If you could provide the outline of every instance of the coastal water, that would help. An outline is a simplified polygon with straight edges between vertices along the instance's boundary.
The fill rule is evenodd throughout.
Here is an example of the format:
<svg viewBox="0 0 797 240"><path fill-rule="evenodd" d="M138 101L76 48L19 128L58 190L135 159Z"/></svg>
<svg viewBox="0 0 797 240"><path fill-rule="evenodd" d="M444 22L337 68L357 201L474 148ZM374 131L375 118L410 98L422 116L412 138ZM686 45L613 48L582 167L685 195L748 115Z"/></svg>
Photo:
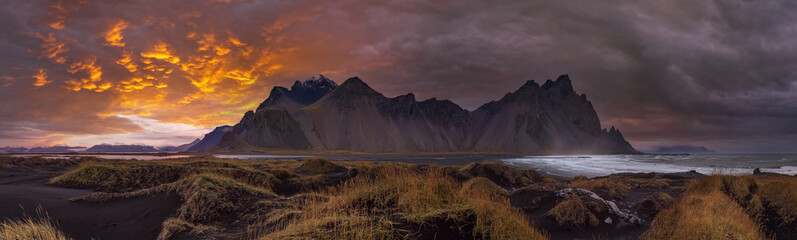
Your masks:
<svg viewBox="0 0 797 240"><path fill-rule="evenodd" d="M547 156L525 156L502 159L501 161L516 167L526 167L535 168L544 173L561 176L569 177L577 175L584 175L589 177L602 176L614 173L627 172L660 172L665 173L689 171L693 170L705 174L717 173L734 174L752 173L755 168L760 168L762 172L771 172L792 175L797 174L797 154L693 154L691 155L569 155Z"/></svg>
<svg viewBox="0 0 797 240"><path fill-rule="evenodd" d="M577 175L584 175L589 177L609 175L613 173L630 172L684 172L693 170L705 174L717 173L736 174L750 173L756 168L760 168L764 172L771 172L792 175L797 174L797 154L703 154L681 155L549 155L540 156L463 154L465 155L429 155L425 156L411 155L335 155L317 156L337 161L388 161L421 164L429 164L462 166L472 162L480 162L486 160L503 162L511 166L525 168L534 168L543 173L565 177L571 177ZM180 158L194 156L189 155L102 154L22 154L14 156L40 156L48 158L62 158L88 156L110 159L126 159L149 160ZM299 160L309 157L315 157L310 155L250 155L220 154L213 156L221 158L258 159L290 159Z"/></svg>
<svg viewBox="0 0 797 240"><path fill-rule="evenodd" d="M764 172L771 172L792 175L797 174L797 154L703 154L663 155L651 154L647 155L555 155L533 156L509 155L441 155L419 156L393 155L344 155L322 156L331 160L346 161L389 161L422 164L455 165L465 165L472 162L480 162L486 160L503 162L511 166L523 168L534 168L541 172L556 176L571 177L577 175L592 177L624 172L658 172L665 173L695 171L705 174L717 173L734 174L752 173L755 168L759 168ZM300 159L307 156L273 155L218 155L216 157L265 159L269 158Z"/></svg>

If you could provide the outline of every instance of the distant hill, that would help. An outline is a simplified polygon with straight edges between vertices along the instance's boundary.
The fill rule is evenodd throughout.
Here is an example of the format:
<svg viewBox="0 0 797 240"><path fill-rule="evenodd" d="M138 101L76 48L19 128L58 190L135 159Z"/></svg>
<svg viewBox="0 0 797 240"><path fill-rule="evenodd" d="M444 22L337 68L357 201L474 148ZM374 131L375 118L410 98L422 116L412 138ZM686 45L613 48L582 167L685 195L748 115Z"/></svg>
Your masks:
<svg viewBox="0 0 797 240"><path fill-rule="evenodd" d="M53 146L49 147L34 147L28 150L28 152L33 153L56 153L75 152L82 151L86 149L85 147L80 147L60 146Z"/></svg>
<svg viewBox="0 0 797 240"><path fill-rule="evenodd" d="M24 147L13 147L8 146L4 147L0 147L0 153L21 153L28 152L28 149Z"/></svg>
<svg viewBox="0 0 797 240"><path fill-rule="evenodd" d="M102 144L96 145L91 147L86 150L86 152L158 152L158 149L151 146L143 145L119 145Z"/></svg>
<svg viewBox="0 0 797 240"><path fill-rule="evenodd" d="M217 129L205 136L201 143L190 149L197 150L203 149L232 152L241 151L284 149L304 151L340 151L382 153L415 152L502 152L525 153L637 153L616 128L602 129L597 114L585 95L574 92L568 75L561 75L556 81L548 80L541 85L529 80L517 90L507 94L499 100L488 103L471 112L463 109L451 101L433 98L418 102L412 93L391 98L385 96L373 89L356 76L339 85L323 76L302 82L297 81L291 88L275 87L267 98L256 110L245 113L240 122L231 128ZM209 148L206 143L211 143L219 141Z"/></svg>
<svg viewBox="0 0 797 240"><path fill-rule="evenodd" d="M181 152L186 151L191 147L195 145L201 141L201 139L196 139L190 143L183 144L178 146L165 146L158 148L159 151L172 152Z"/></svg>
<svg viewBox="0 0 797 240"><path fill-rule="evenodd" d="M196 139L190 143L185 144L177 146L175 149L175 151L188 151L188 149L196 145L201 142L201 139L197 138L199 139Z"/></svg>
<svg viewBox="0 0 797 240"><path fill-rule="evenodd" d="M662 146L656 147L650 152L655 153L718 153L714 150L710 150L703 146L676 145L672 146Z"/></svg>

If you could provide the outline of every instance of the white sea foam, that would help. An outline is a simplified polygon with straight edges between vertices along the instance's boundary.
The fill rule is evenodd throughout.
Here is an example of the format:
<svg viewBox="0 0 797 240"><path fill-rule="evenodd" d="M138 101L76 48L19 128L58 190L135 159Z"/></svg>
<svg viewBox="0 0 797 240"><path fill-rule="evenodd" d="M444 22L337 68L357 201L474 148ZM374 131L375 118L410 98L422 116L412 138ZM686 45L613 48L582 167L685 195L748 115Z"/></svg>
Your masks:
<svg viewBox="0 0 797 240"><path fill-rule="evenodd" d="M794 156L784 158L765 155L559 155L557 156L531 156L503 159L502 161L510 165L518 167L531 167L550 174L565 176L585 175L591 177L608 175L613 173L630 172L659 172L663 173L684 172L693 170L705 174L717 173L730 174L752 173L753 169L759 167L762 171L792 175L797 174L797 162Z"/></svg>

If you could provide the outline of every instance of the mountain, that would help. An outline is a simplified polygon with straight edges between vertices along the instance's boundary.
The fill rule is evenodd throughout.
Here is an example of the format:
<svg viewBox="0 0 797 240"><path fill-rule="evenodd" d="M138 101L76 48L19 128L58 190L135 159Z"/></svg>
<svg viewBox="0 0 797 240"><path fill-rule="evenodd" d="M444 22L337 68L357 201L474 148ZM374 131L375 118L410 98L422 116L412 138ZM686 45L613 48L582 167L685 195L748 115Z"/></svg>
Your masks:
<svg viewBox="0 0 797 240"><path fill-rule="evenodd" d="M170 152L182 152L186 151L191 147L195 145L201 141L201 139L195 139L195 140L189 143L184 144L177 146L167 146L159 147L158 149L159 151Z"/></svg>
<svg viewBox="0 0 797 240"><path fill-rule="evenodd" d="M509 93L499 100L488 103L470 112L447 100L432 99L417 101L412 93L390 98L381 94L356 77L350 78L339 86L323 76L303 82L296 82L291 89L280 87L273 88L269 96L256 110L245 113L241 121L220 139L214 150L219 151L251 151L255 149L286 149L306 151L343 151L376 153L399 152L502 152L525 153L637 153L616 128L602 129L597 114L585 95L578 95L573 89L568 75L561 75L556 81L548 80L542 86L530 80L514 92Z"/></svg>
<svg viewBox="0 0 797 240"><path fill-rule="evenodd" d="M185 151L192 152L196 152L205 151L209 150L217 145L218 145L225 133L231 131L234 127L225 125L226 126L221 126L216 128L211 132L207 134L198 142L192 146Z"/></svg>
<svg viewBox="0 0 797 240"><path fill-rule="evenodd" d="M711 150L703 146L676 145L671 146L662 146L656 147L650 152L655 153L718 153L714 150Z"/></svg>
<svg viewBox="0 0 797 240"><path fill-rule="evenodd" d="M151 146L143 145L119 145L101 144L99 145L95 145L87 149L86 152L156 152L159 150Z"/></svg>
<svg viewBox="0 0 797 240"><path fill-rule="evenodd" d="M23 153L28 151L28 149L24 147L13 147L8 146L4 147L0 147L0 153Z"/></svg>
<svg viewBox="0 0 797 240"><path fill-rule="evenodd" d="M72 152L76 152L85 150L85 147L80 147L60 146L53 146L49 147L35 147L31 148L28 152L35 153L59 153Z"/></svg>
<svg viewBox="0 0 797 240"><path fill-rule="evenodd" d="M196 139L190 143L180 145L176 147L175 147L174 151L176 151L181 152L186 151L190 148L196 145L200 142L201 142L201 139L197 138L199 139Z"/></svg>

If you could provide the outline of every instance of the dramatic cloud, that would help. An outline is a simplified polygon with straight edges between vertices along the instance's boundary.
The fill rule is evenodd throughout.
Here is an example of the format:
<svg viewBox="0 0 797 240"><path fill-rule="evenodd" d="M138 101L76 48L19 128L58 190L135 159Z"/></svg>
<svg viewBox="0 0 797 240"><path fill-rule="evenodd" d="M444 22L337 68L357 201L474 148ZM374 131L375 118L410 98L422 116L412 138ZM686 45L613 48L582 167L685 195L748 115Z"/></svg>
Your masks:
<svg viewBox="0 0 797 240"><path fill-rule="evenodd" d="M154 144L199 138L201 130L236 122L244 112L255 107L275 85L286 85L319 73L338 81L357 75L388 96L413 92L420 98L447 98L471 110L520 86L525 80L543 80L568 73L577 91L588 94L606 127L617 126L636 147L644 149L651 146L689 143L727 151L797 151L797 48L797 3L790 1L578 1L256 1L137 0L125 1L11 1L0 7L0 145L77 144L131 141ZM151 122L180 125L173 131L152 129Z"/></svg>

